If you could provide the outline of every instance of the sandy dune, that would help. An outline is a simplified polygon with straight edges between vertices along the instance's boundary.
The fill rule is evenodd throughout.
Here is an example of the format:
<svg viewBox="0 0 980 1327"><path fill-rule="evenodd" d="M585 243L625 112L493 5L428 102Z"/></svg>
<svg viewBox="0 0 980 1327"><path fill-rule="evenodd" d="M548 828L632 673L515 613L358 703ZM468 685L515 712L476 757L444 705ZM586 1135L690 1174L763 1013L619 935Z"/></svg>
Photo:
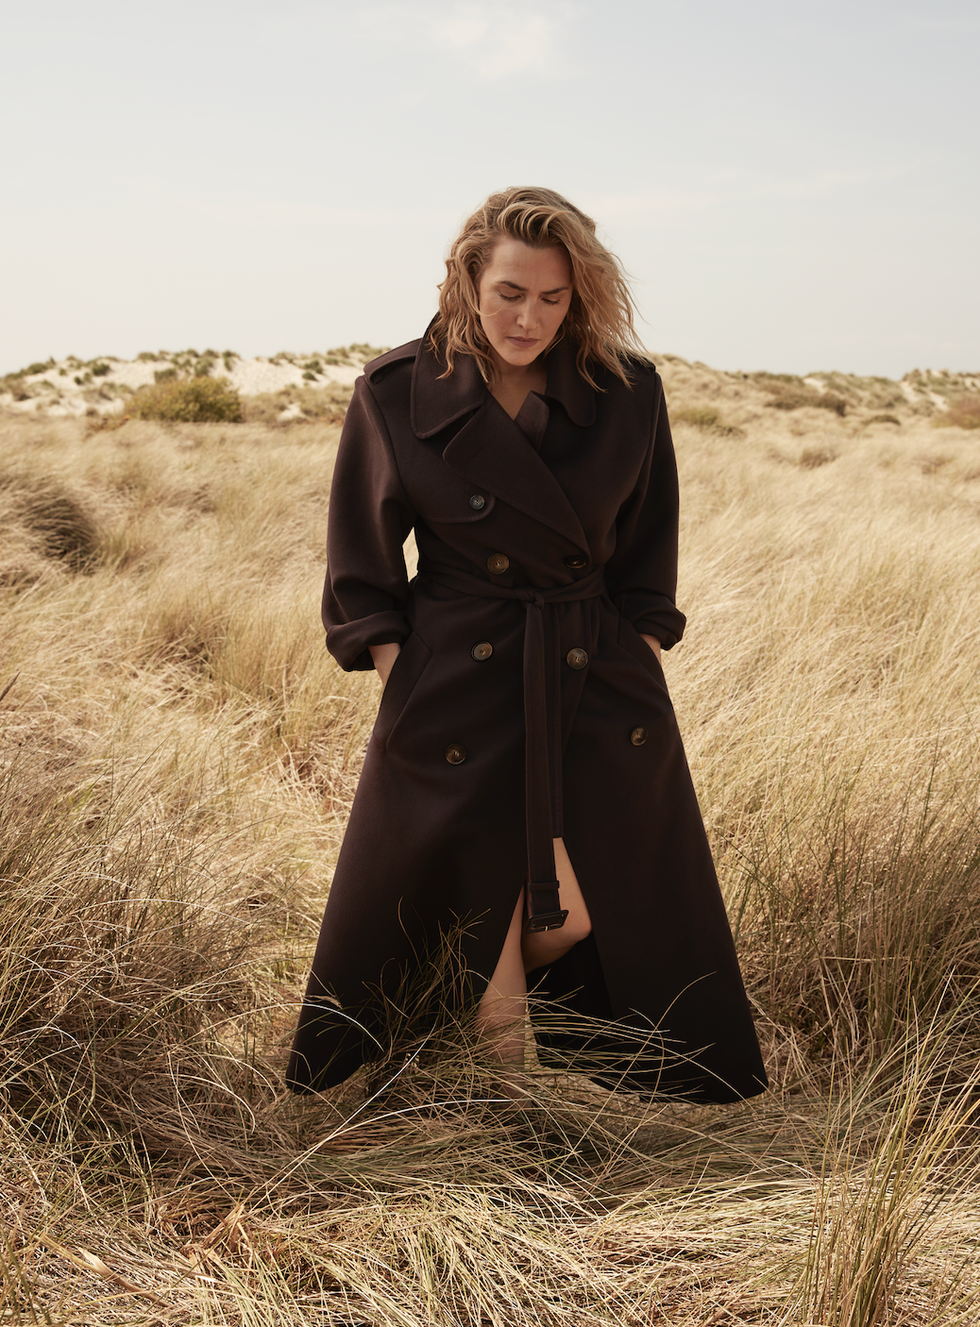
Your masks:
<svg viewBox="0 0 980 1327"><path fill-rule="evenodd" d="M0 409L24 414L69 417L123 414L130 394L163 378L199 376L224 377L244 397L279 394L294 395L297 389L351 386L365 364L384 349L361 344L322 352L301 353L281 352L275 356L244 359L233 352L197 351L143 353L131 362L108 356L85 362L74 358L32 365L0 380ZM950 402L965 394L980 393L980 373L953 373L944 369L912 370L899 380L820 371L806 376L721 371L668 354L654 355L669 388L685 384L702 400L706 394L737 400L753 390L782 396L781 409L794 409L805 405L842 406L838 413L895 409L916 415L936 415L947 410ZM303 417L304 412L294 399L281 400L280 421Z"/></svg>
<svg viewBox="0 0 980 1327"><path fill-rule="evenodd" d="M0 407L20 413L40 413L55 417L123 413L127 396L137 389L154 384L162 376L188 377L196 374L226 378L243 397L279 392L288 387L325 387L332 384L349 385L358 377L364 363L381 351L379 347L360 346L309 354L281 353L269 358L244 359L232 352L157 352L127 362L108 355L85 363L73 357L36 365L0 380Z"/></svg>

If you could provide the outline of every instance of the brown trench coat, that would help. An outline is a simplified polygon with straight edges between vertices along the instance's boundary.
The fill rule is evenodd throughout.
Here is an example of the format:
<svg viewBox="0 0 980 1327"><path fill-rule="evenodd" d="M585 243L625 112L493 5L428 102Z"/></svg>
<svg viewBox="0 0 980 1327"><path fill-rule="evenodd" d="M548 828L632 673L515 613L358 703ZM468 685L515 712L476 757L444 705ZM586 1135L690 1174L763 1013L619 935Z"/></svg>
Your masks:
<svg viewBox="0 0 980 1327"><path fill-rule="evenodd" d="M598 393L576 372L573 346L561 342L548 357L546 393L530 395L516 423L488 392L472 358L462 358L449 379L424 339L393 350L366 367L347 413L332 488L323 612L328 648L345 670L371 668L370 644L403 643L382 698L328 902L287 1076L295 1090L329 1087L389 1047L392 1021L420 996L426 959L454 929L467 994L478 998L496 964L518 894L528 877L529 836L539 845L562 834L592 919L593 933L548 970L533 974L539 1054L547 1063L569 1062L603 1082L708 1101L730 1101L763 1091L766 1078L697 802L661 666L639 633L653 633L668 649L680 638L685 618L675 606L678 482L661 381L651 365L633 363L631 389L603 370ZM409 583L401 546L413 527L420 555L418 576ZM562 1021L545 1015L550 1007L574 1012ZM596 1019L620 1025L605 1036Z"/></svg>

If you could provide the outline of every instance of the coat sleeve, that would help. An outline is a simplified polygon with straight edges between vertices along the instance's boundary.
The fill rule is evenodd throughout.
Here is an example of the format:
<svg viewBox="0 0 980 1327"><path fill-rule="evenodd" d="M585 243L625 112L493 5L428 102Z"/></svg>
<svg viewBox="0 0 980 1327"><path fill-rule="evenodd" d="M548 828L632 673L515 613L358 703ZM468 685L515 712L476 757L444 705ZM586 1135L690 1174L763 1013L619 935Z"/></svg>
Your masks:
<svg viewBox="0 0 980 1327"><path fill-rule="evenodd" d="M365 377L358 379L342 432L331 489L327 543L327 572L321 607L327 647L344 671L367 670L374 667L368 646L405 640L411 631L407 617L408 581L402 544L415 523L415 513L403 489L387 427Z"/></svg>
<svg viewBox="0 0 980 1327"><path fill-rule="evenodd" d="M655 635L668 650L682 637L686 618L675 606L678 542L678 492L677 469L661 381L656 374L652 413L651 442L633 493L621 509L617 524L617 548L606 567L607 588L617 608L638 632Z"/></svg>

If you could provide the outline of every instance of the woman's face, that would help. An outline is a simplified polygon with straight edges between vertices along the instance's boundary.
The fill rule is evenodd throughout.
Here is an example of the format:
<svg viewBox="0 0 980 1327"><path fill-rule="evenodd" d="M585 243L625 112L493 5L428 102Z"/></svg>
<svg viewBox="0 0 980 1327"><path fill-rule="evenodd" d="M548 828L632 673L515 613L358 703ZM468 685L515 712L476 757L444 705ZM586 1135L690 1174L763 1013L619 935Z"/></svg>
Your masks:
<svg viewBox="0 0 980 1327"><path fill-rule="evenodd" d="M556 335L568 310L572 294L572 271L566 251L561 247L534 248L512 237L505 237L497 242L478 281L478 293L481 325L489 343L491 359L498 370L527 367L547 348Z"/></svg>

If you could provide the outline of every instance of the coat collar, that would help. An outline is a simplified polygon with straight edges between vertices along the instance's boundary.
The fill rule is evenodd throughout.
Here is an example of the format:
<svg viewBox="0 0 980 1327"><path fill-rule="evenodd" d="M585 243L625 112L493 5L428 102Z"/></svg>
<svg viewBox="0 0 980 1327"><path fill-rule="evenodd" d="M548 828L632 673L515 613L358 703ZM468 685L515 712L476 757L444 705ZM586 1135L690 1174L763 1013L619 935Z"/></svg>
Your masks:
<svg viewBox="0 0 980 1327"><path fill-rule="evenodd" d="M470 482L562 535L574 548L587 549L588 543L581 522L555 476L519 427L489 392L473 359L461 357L451 378L439 380L438 375L444 367L423 341L416 354L412 386L412 429L420 439L430 438L458 420L464 421L444 446L442 456L447 465ZM578 391L571 373L549 363L547 396L561 404L575 423L591 423L595 410L590 388L583 384L590 396ZM570 355L572 374L575 359Z"/></svg>
<svg viewBox="0 0 980 1327"><path fill-rule="evenodd" d="M411 423L416 436L423 439L433 436L452 423L486 404L490 394L474 359L468 355L457 357L453 374L447 378L440 378L445 369L445 360L432 350L427 333L419 344L413 371L411 398ZM547 382L544 397L561 405L574 425L586 427L594 423L596 416L595 392L577 371L574 346L564 338L549 353L546 360Z"/></svg>

